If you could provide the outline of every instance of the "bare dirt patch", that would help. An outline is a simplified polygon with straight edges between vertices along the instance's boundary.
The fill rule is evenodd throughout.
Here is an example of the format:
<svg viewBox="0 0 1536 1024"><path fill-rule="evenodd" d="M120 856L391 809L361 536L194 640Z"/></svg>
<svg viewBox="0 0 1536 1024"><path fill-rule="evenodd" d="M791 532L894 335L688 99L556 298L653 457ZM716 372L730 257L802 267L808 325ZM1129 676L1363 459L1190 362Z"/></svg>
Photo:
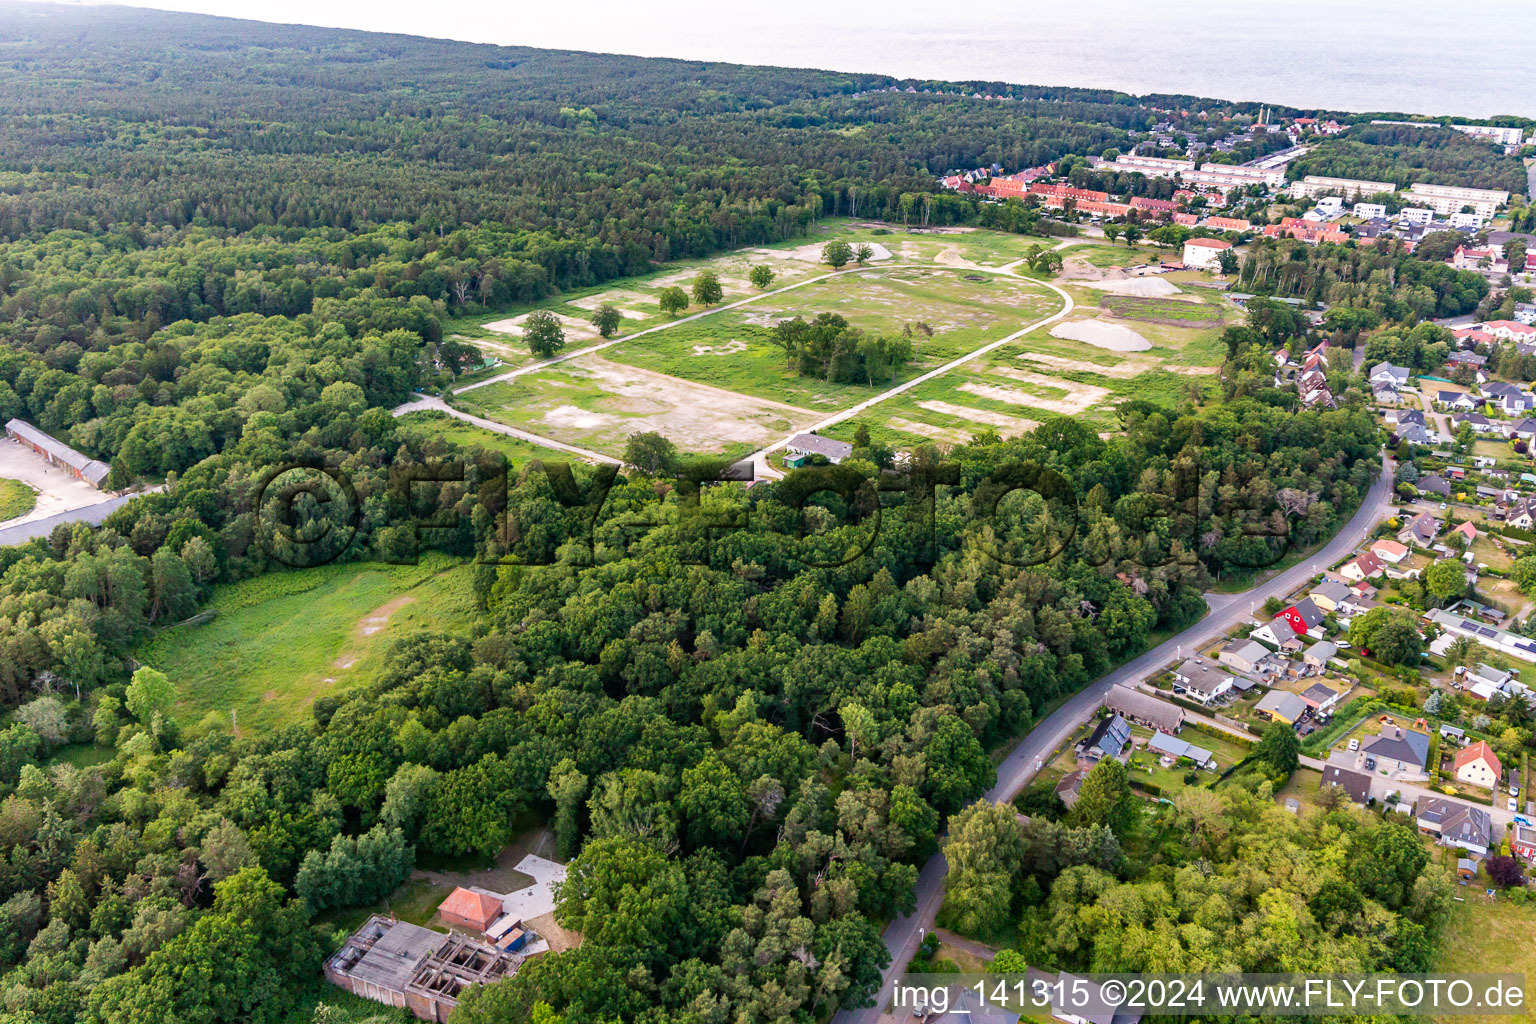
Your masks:
<svg viewBox="0 0 1536 1024"><path fill-rule="evenodd" d="M958 247L949 247L938 253L934 258L934 262L941 265L967 269L979 269L978 264L964 257Z"/></svg>
<svg viewBox="0 0 1536 1024"><path fill-rule="evenodd" d="M891 417L885 422L888 427L908 433L952 444L964 444L970 441L972 435L957 429L947 428L897 417Z"/></svg>
<svg viewBox="0 0 1536 1024"><path fill-rule="evenodd" d="M1135 331L1122 325L1098 320L1078 320L1055 324L1050 330L1050 334L1055 337L1085 342L1095 347L1120 352L1144 351L1152 348L1151 342Z"/></svg>
<svg viewBox="0 0 1536 1024"><path fill-rule="evenodd" d="M579 341L592 340L599 337L599 333L589 321L561 313L552 314L559 320L568 341ZM524 313L514 317L485 324L486 329L494 332L520 337L524 334L523 325L531 313Z"/></svg>
<svg viewBox="0 0 1536 1024"><path fill-rule="evenodd" d="M787 250L772 250L762 249L757 251L765 255L772 255L809 263L821 263L822 251L826 243L812 243L807 245ZM870 262L888 260L892 258L892 254L886 246L877 242L865 242L871 250ZM849 243L856 249L860 243Z"/></svg>
<svg viewBox="0 0 1536 1024"><path fill-rule="evenodd" d="M920 408L1019 433L1027 432L1039 426L1037 422L987 410L981 410L937 400L917 402Z"/></svg>
<svg viewBox="0 0 1536 1024"><path fill-rule="evenodd" d="M1165 279L1154 277L1145 278L1129 278L1114 280L1082 281L1087 286L1117 294L1153 298L1182 294L1181 289Z"/></svg>
<svg viewBox="0 0 1536 1024"><path fill-rule="evenodd" d="M1007 366L994 366L988 372L997 373L1025 383L1066 391L1066 397L1059 399L1045 398L1012 389L969 382L960 386L961 390L987 398L1065 415L1075 415L1103 403L1112 393L1106 388L1043 375Z"/></svg>
<svg viewBox="0 0 1536 1024"><path fill-rule="evenodd" d="M730 355L746 351L747 345L739 340L733 339L722 346L709 345L692 345L692 351L695 356L721 356Z"/></svg>
<svg viewBox="0 0 1536 1024"><path fill-rule="evenodd" d="M638 292L625 290L615 290L573 300L569 304L585 309L594 311L602 304L613 304L625 318L644 319L648 314L624 307L625 305L644 304L654 304L656 297Z"/></svg>
<svg viewBox="0 0 1536 1024"><path fill-rule="evenodd" d="M752 397L636 367L614 363L593 354L559 364L558 371L542 372L520 379L535 389L531 396L509 404L495 417L513 425L522 425L558 440L618 455L630 434L651 431L659 432L687 452L718 452L737 444L760 445L779 438L795 427L805 425L825 414L782 403ZM575 403L564 395L585 392Z"/></svg>

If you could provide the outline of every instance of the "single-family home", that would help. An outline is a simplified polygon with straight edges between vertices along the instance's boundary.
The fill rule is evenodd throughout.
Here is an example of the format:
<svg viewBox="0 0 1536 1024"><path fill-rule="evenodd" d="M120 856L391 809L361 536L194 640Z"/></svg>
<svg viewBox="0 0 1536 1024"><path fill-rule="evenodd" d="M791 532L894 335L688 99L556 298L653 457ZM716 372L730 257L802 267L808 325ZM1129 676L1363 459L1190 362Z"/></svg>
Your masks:
<svg viewBox="0 0 1536 1024"><path fill-rule="evenodd" d="M1401 425L1416 424L1422 426L1427 425L1427 420L1423 411L1416 409L1405 409L1401 410L1388 410L1383 417L1390 423Z"/></svg>
<svg viewBox="0 0 1536 1024"><path fill-rule="evenodd" d="M1383 562L1372 552L1365 552L1351 559L1339 568L1339 574L1347 580L1352 581L1361 581L1381 575L1386 570Z"/></svg>
<svg viewBox="0 0 1536 1024"><path fill-rule="evenodd" d="M1300 650L1303 645L1287 619L1277 617L1255 629L1249 634L1251 638L1273 645L1283 651L1292 652Z"/></svg>
<svg viewBox="0 0 1536 1024"><path fill-rule="evenodd" d="M1181 708L1135 689L1118 684L1111 687L1110 692L1105 698L1104 707L1134 723L1173 734L1179 733L1184 720L1184 712Z"/></svg>
<svg viewBox="0 0 1536 1024"><path fill-rule="evenodd" d="M1395 725L1386 725L1380 733L1363 744L1359 753L1359 765L1363 770L1377 772L1384 775L1399 775L1422 776L1429 746L1429 738L1427 734Z"/></svg>
<svg viewBox="0 0 1536 1024"><path fill-rule="evenodd" d="M1531 529L1536 526L1536 499L1530 498L1524 498L1511 505L1506 514L1505 521L1510 525L1522 529Z"/></svg>
<svg viewBox="0 0 1536 1024"><path fill-rule="evenodd" d="M1353 594L1347 583L1339 580L1326 580L1310 592L1308 596L1317 606L1327 613L1331 613L1335 611L1339 603Z"/></svg>
<svg viewBox="0 0 1536 1024"><path fill-rule="evenodd" d="M1463 366L1481 367L1487 364L1487 357L1470 350L1456 350L1449 354L1446 361L1449 366Z"/></svg>
<svg viewBox="0 0 1536 1024"><path fill-rule="evenodd" d="M1490 382L1483 387L1484 392L1504 414L1510 416L1527 413L1536 408L1536 396L1510 383L1496 381Z"/></svg>
<svg viewBox="0 0 1536 1024"><path fill-rule="evenodd" d="M1471 411L1476 409L1480 403L1467 392L1439 390L1434 394L1434 401L1440 406L1455 411Z"/></svg>
<svg viewBox="0 0 1536 1024"><path fill-rule="evenodd" d="M1147 750L1176 759L1187 758L1203 768L1212 763L1214 756L1210 750L1190 744L1186 740L1156 731L1147 743Z"/></svg>
<svg viewBox="0 0 1536 1024"><path fill-rule="evenodd" d="M1308 596L1280 612L1277 617L1286 619L1298 636L1316 633L1320 629L1326 614Z"/></svg>
<svg viewBox="0 0 1536 1024"><path fill-rule="evenodd" d="M1411 518L1397 535L1398 541L1405 545L1431 548L1440 531L1440 522L1430 512L1421 512Z"/></svg>
<svg viewBox="0 0 1536 1024"><path fill-rule="evenodd" d="M1536 440L1536 418L1528 417L1507 428L1507 435L1513 439L1529 442Z"/></svg>
<svg viewBox="0 0 1536 1024"><path fill-rule="evenodd" d="M1271 657L1271 651L1253 640L1234 639L1222 647L1218 655L1219 661L1239 672L1257 674L1262 673L1267 659Z"/></svg>
<svg viewBox="0 0 1536 1024"><path fill-rule="evenodd" d="M1480 740L1458 751L1455 757L1455 777L1458 781L1490 790L1496 787L1503 773L1502 765L1497 757L1485 741Z"/></svg>
<svg viewBox="0 0 1536 1024"><path fill-rule="evenodd" d="M1189 695L1203 704L1207 704L1233 689L1233 680L1231 675L1197 658L1187 660L1177 667L1173 673L1176 683L1182 685Z"/></svg>
<svg viewBox="0 0 1536 1024"><path fill-rule="evenodd" d="M1384 563L1396 565L1403 561L1410 553L1409 547L1401 543L1387 539L1381 539L1372 544L1369 552Z"/></svg>
<svg viewBox="0 0 1536 1024"><path fill-rule="evenodd" d="M1410 378L1411 372L1409 368L1395 365L1384 361L1373 366L1370 371L1369 380L1371 384L1384 383L1399 387L1405 386Z"/></svg>
<svg viewBox="0 0 1536 1024"><path fill-rule="evenodd" d="M1257 703L1255 711L1275 721L1293 724L1301 718L1308 710L1307 704L1296 694L1281 690L1271 690Z"/></svg>
<svg viewBox="0 0 1536 1024"><path fill-rule="evenodd" d="M1338 651L1337 645L1330 641L1323 640L1315 643L1305 651L1303 657L1304 663L1319 668L1324 668L1332 658L1336 656Z"/></svg>
<svg viewBox="0 0 1536 1024"><path fill-rule="evenodd" d="M1464 803L1440 797L1423 796L1414 803L1414 816L1418 827L1425 833L1438 836L1443 845L1457 847L1485 856L1492 842L1493 824L1488 812Z"/></svg>
<svg viewBox="0 0 1536 1024"><path fill-rule="evenodd" d="M1470 426L1475 434L1487 434L1502 433L1502 424L1480 413L1473 412L1469 413L1457 413L1452 419L1453 430L1459 433L1463 426Z"/></svg>
<svg viewBox="0 0 1536 1024"><path fill-rule="evenodd" d="M1083 755L1087 760L1096 761L1106 758L1119 758L1130 744L1131 734L1129 723L1117 713L1101 719L1084 746Z"/></svg>
<svg viewBox="0 0 1536 1024"><path fill-rule="evenodd" d="M1080 788L1087 773L1087 769L1076 769L1062 778L1055 790L1057 796L1069 810L1075 805L1080 794Z"/></svg>
<svg viewBox="0 0 1536 1024"><path fill-rule="evenodd" d="M1435 435L1431 434L1425 425L1414 423L1399 424L1394 434L1402 441L1413 444L1427 446L1435 444Z"/></svg>
<svg viewBox="0 0 1536 1024"><path fill-rule="evenodd" d="M1447 539L1453 536L1461 536L1469 545L1477 539L1479 532L1473 523L1469 521L1465 521L1448 531L1446 535Z"/></svg>
<svg viewBox="0 0 1536 1024"><path fill-rule="evenodd" d="M1401 399L1400 393L1395 386L1389 383L1379 383L1373 385L1373 399L1377 405L1395 406L1400 403Z"/></svg>
<svg viewBox="0 0 1536 1024"><path fill-rule="evenodd" d="M1451 493L1451 487L1448 481L1438 474L1428 474L1421 478L1412 485L1421 493L1426 493L1448 498Z"/></svg>
<svg viewBox="0 0 1536 1024"><path fill-rule="evenodd" d="M1351 802L1363 806L1370 801L1372 779L1369 775L1330 761L1324 767L1321 782L1321 786L1335 786L1341 788L1348 796Z"/></svg>
<svg viewBox="0 0 1536 1024"><path fill-rule="evenodd" d="M792 468L796 468L808 458L815 455L824 456L830 463L837 465L852 455L853 448L852 444L811 433L801 433L794 436L786 445L786 451L790 454L785 463L793 463Z"/></svg>
<svg viewBox="0 0 1536 1024"><path fill-rule="evenodd" d="M1342 696L1342 691L1337 691L1323 683L1317 682L1301 693L1301 698L1309 707L1318 712L1325 712L1332 708Z"/></svg>

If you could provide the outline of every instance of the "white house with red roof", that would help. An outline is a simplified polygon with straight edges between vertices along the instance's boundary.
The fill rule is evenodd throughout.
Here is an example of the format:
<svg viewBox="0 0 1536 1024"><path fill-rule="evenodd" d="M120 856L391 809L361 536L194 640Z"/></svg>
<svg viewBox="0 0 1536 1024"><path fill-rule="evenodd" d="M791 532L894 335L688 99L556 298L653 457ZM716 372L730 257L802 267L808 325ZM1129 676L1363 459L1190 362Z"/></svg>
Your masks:
<svg viewBox="0 0 1536 1024"><path fill-rule="evenodd" d="M1488 321L1482 325L1483 332L1505 341L1536 341L1536 326L1529 325L1512 320Z"/></svg>
<svg viewBox="0 0 1536 1024"><path fill-rule="evenodd" d="M1455 759L1455 777L1458 781L1489 789L1495 788L1502 775L1502 765L1497 757L1485 741L1479 741L1457 752Z"/></svg>
<svg viewBox="0 0 1536 1024"><path fill-rule="evenodd" d="M1374 542L1369 551L1384 563L1395 565L1400 563L1411 553L1408 546L1393 540L1384 538Z"/></svg>

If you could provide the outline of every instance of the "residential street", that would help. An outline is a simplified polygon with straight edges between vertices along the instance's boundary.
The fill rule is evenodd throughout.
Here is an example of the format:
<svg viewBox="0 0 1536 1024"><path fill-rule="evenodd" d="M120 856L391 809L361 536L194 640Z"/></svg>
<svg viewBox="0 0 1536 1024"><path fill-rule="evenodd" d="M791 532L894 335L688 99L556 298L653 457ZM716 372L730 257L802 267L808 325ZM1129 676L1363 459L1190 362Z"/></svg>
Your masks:
<svg viewBox="0 0 1536 1024"><path fill-rule="evenodd" d="M1098 710L1113 684L1133 684L1181 655L1208 644L1254 613L1255 609L1271 596L1281 597L1344 557L1367 536L1393 505L1391 483L1394 465L1384 454L1382 470L1352 519L1321 549L1302 562L1244 592L1233 594L1208 593L1205 600L1211 611L1205 618L1149 651L1115 669L1074 696L1030 731L997 769L998 781L983 797L994 802L1009 802L1027 786L1043 762ZM921 869L917 885L915 913L891 921L883 935L892 957L874 1007L838 1013L834 1019L838 1024L876 1024L890 999L892 986L918 948L926 931L932 928L943 897L946 866L942 853L934 855Z"/></svg>

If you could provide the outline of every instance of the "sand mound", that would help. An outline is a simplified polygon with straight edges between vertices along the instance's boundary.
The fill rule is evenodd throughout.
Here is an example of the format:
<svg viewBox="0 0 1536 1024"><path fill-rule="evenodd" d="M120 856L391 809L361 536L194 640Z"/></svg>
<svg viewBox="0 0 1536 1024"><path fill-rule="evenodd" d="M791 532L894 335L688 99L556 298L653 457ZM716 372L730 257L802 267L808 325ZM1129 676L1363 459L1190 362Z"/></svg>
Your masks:
<svg viewBox="0 0 1536 1024"><path fill-rule="evenodd" d="M1163 278L1149 277L1113 281L1083 282L1088 286L1118 294L1152 298L1182 294L1181 289Z"/></svg>
<svg viewBox="0 0 1536 1024"><path fill-rule="evenodd" d="M1084 342L1099 348L1122 352L1143 351L1152 348L1151 343L1136 331L1121 325L1097 320L1080 320L1055 325L1050 332L1052 336Z"/></svg>

